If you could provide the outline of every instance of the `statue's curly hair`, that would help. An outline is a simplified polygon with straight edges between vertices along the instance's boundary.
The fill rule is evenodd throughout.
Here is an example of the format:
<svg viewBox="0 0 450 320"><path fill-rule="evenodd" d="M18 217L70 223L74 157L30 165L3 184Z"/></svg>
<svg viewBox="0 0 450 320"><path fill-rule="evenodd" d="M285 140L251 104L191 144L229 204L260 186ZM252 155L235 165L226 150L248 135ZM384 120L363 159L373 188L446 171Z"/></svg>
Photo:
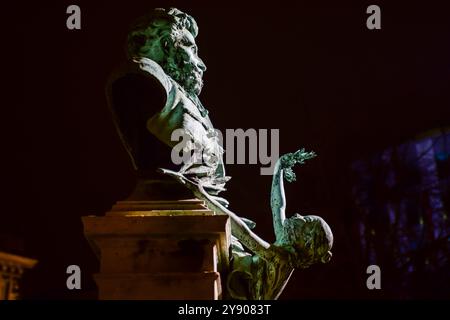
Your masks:
<svg viewBox="0 0 450 320"><path fill-rule="evenodd" d="M182 30L186 29L191 33L194 38L198 35L198 27L196 22L193 17L175 8L164 9L162 8L157 8L148 14L143 16L135 21L130 27L128 31L127 42L127 54L130 58L138 56L142 53L141 50L149 37L155 39L155 41L161 41L165 42L165 45L174 44L179 40Z"/></svg>

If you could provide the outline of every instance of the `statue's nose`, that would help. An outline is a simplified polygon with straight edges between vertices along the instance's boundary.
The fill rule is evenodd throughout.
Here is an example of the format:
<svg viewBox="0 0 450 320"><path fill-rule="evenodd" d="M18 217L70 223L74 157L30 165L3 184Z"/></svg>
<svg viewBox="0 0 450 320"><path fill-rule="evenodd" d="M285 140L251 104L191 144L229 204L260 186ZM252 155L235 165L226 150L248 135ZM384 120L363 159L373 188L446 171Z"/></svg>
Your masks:
<svg viewBox="0 0 450 320"><path fill-rule="evenodd" d="M197 65L200 70L204 72L205 72L207 68L206 67L206 66L203 61L199 58L198 57L198 61Z"/></svg>

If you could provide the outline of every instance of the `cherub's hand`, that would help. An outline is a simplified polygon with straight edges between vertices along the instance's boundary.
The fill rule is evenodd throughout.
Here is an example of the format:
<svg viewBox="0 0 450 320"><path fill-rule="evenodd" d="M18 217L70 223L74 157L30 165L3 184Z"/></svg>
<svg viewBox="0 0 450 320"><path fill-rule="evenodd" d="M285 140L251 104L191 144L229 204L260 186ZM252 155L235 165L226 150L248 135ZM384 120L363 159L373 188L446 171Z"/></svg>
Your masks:
<svg viewBox="0 0 450 320"><path fill-rule="evenodd" d="M288 182L292 182L296 180L296 176L292 169L296 164L303 164L305 160L307 160L315 157L317 155L313 152L306 152L305 149L301 149L293 153L288 153L281 156L279 161L282 169L284 170L284 177Z"/></svg>
<svg viewBox="0 0 450 320"><path fill-rule="evenodd" d="M315 157L316 156L315 152L306 152L305 149L300 149L293 153L289 153L285 154L280 157L280 162L283 169L291 168L296 164L303 164L305 160L307 160Z"/></svg>
<svg viewBox="0 0 450 320"><path fill-rule="evenodd" d="M287 169L292 167L295 165L296 161L295 153L288 153L281 156L280 159L281 168L283 169Z"/></svg>

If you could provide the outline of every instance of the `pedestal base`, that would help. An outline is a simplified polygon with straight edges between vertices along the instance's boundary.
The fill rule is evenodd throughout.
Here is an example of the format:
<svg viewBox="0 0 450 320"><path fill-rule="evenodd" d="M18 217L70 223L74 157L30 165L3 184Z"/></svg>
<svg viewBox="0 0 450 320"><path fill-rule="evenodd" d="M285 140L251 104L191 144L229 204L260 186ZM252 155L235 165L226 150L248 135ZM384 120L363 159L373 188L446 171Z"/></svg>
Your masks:
<svg viewBox="0 0 450 320"><path fill-rule="evenodd" d="M222 295L221 274L225 276L228 270L230 235L230 224L227 216L215 214L204 206L202 201L194 200L176 201L129 201L119 202L103 217L93 216L83 217L85 234L100 260L100 273L94 276L99 288L99 299L220 299Z"/></svg>

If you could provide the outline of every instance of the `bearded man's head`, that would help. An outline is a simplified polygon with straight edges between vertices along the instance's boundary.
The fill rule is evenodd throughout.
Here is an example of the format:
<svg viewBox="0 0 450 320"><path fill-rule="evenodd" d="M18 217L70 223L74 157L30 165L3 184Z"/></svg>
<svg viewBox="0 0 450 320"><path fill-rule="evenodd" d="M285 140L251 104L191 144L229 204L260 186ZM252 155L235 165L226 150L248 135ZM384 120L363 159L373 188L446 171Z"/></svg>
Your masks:
<svg viewBox="0 0 450 320"><path fill-rule="evenodd" d="M127 45L128 56L132 59L135 58L146 57L158 63L168 75L186 90L189 94L198 95L201 91L203 84L202 77L206 67L202 60L198 57L198 49L195 42L195 38L198 33L198 28L196 22L191 16L175 8L168 9L156 9L148 15L141 18L132 26L128 34Z"/></svg>

